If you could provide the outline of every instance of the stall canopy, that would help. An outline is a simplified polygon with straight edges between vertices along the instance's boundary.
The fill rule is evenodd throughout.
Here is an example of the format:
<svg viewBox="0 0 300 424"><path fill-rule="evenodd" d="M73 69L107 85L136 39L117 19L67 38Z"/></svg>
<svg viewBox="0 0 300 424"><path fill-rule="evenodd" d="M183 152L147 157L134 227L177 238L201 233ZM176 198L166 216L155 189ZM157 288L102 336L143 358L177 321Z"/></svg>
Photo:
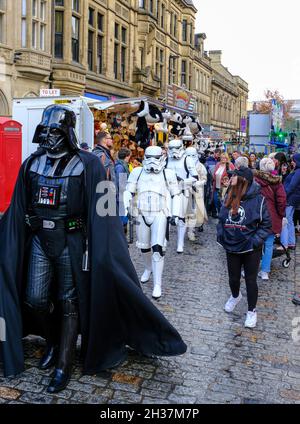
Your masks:
<svg viewBox="0 0 300 424"><path fill-rule="evenodd" d="M113 101L111 100L93 103L91 106L96 109L101 110L105 110L109 109L114 112L121 112L132 108L132 112L136 111L140 105L141 101L146 101L150 104L156 105L158 107L162 109L166 109L180 113L186 115L186 114L194 116L198 116L198 114L190 111L173 106L158 100L147 97L139 97L135 98L130 98L118 99Z"/></svg>

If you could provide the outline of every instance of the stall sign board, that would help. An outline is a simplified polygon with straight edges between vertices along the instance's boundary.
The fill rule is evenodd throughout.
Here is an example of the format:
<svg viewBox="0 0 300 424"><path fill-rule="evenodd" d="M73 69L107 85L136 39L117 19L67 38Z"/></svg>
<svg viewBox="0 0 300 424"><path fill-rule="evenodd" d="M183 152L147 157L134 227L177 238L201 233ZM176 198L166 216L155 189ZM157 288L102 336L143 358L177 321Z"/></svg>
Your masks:
<svg viewBox="0 0 300 424"><path fill-rule="evenodd" d="M189 112L194 112L195 106L195 98L191 92L184 88L173 84L172 85L168 85L167 90L167 105L168 105L179 108L185 110Z"/></svg>

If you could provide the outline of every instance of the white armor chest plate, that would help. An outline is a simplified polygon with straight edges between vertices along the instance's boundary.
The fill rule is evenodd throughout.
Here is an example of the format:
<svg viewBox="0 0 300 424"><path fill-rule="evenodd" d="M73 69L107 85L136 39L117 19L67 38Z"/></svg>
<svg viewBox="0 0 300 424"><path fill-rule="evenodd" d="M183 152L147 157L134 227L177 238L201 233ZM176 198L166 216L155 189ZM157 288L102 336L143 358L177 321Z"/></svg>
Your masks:
<svg viewBox="0 0 300 424"><path fill-rule="evenodd" d="M143 212L159 212L166 208L167 203L167 199L169 195L164 177L163 172L156 174L143 171L138 181L137 189L138 199L138 209Z"/></svg>
<svg viewBox="0 0 300 424"><path fill-rule="evenodd" d="M185 156L184 156L179 159L170 158L169 156L167 166L168 169L172 169L176 174L176 176L182 178L182 179L186 179L187 177L187 173L185 167Z"/></svg>

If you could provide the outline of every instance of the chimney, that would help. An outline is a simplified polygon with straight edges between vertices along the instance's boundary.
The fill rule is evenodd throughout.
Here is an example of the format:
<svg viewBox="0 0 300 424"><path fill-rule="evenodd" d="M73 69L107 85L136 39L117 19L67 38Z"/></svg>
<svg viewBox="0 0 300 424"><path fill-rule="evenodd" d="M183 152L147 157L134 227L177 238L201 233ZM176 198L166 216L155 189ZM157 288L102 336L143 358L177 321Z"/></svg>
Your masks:
<svg viewBox="0 0 300 424"><path fill-rule="evenodd" d="M221 63L221 61L222 51L220 50L210 50L209 52L209 56L211 59L212 63Z"/></svg>

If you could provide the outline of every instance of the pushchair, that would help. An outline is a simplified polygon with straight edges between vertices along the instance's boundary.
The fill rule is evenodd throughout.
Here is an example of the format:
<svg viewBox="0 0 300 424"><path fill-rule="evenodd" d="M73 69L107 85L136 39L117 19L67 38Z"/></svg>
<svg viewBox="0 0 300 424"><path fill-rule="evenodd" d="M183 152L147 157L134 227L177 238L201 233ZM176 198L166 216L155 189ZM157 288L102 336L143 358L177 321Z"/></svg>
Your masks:
<svg viewBox="0 0 300 424"><path fill-rule="evenodd" d="M281 256L285 255L285 259L282 261L282 265L284 268L288 268L292 259L288 249L282 244L280 240L280 235L279 237L275 237L273 251L272 259L277 258ZM281 246L283 250L279 250L278 251L277 246Z"/></svg>

